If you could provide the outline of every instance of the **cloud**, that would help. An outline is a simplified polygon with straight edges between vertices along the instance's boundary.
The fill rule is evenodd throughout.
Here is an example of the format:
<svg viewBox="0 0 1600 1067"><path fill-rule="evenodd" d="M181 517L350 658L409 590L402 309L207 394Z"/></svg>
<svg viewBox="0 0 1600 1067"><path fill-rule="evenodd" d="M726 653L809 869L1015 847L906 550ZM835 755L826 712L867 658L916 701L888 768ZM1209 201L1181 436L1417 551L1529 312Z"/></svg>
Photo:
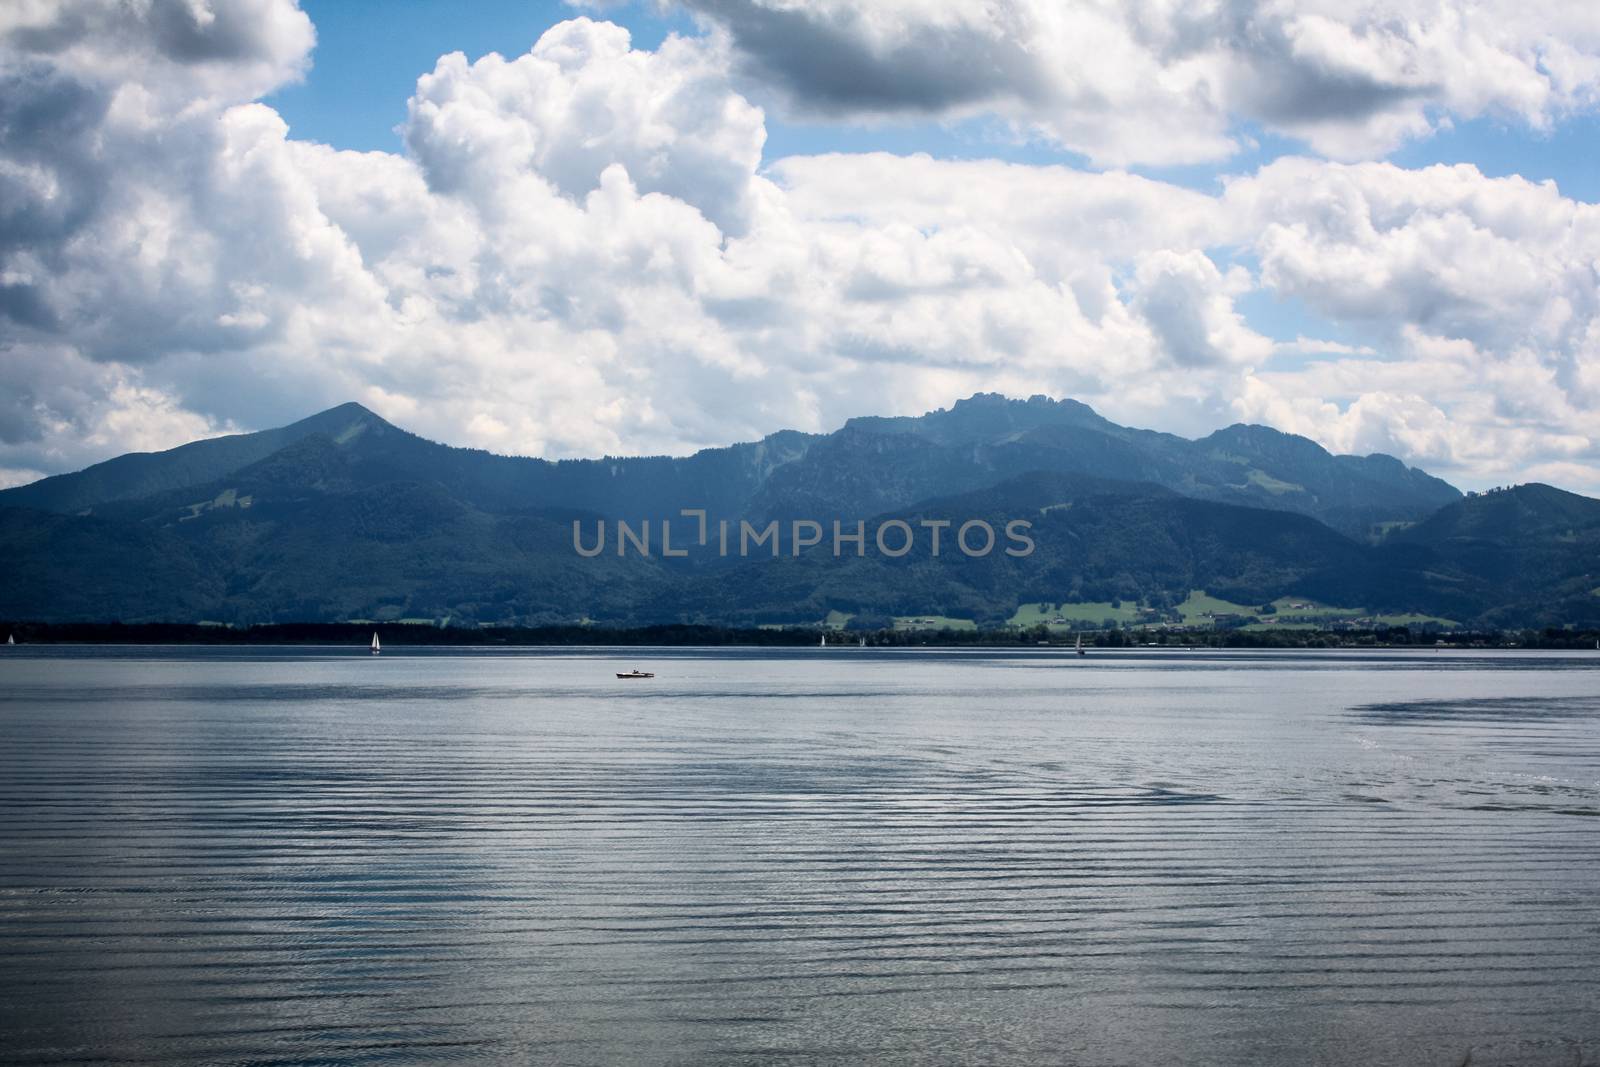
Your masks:
<svg viewBox="0 0 1600 1067"><path fill-rule="evenodd" d="M1378 155L1453 118L1491 115L1544 129L1570 112L1594 107L1600 95L1600 19L1592 5L1504 0L1220 0L1209 5L1137 0L1114 4L1064 4L1051 0L1008 0L966 5L908 0L682 0L725 35L746 77L772 91L797 115L852 119L913 115L949 119L992 114L1012 123L1023 136L1039 136L1107 165L1182 163L1221 159L1238 149L1240 122L1301 139L1320 153L1346 159Z"/></svg>
<svg viewBox="0 0 1600 1067"><path fill-rule="evenodd" d="M433 72L421 78L410 104L405 141L435 191L477 196L480 207L490 207L483 197L506 189L510 175L537 175L567 197L581 197L597 188L607 166L622 165L640 192L665 194L694 206L726 232L739 233L748 221L750 177L760 162L765 133L762 113L730 89L718 58L698 42L672 37L655 52L632 50L626 29L580 17L553 27L525 55L509 61L493 53L470 65L459 52L443 57Z"/></svg>
<svg viewBox="0 0 1600 1067"><path fill-rule="evenodd" d="M1313 356L1320 355L1341 355L1370 357L1378 355L1377 350L1369 345L1358 345L1326 339L1313 338L1302 335L1291 341L1283 341L1275 342L1273 347L1276 354Z"/></svg>
<svg viewBox="0 0 1600 1067"><path fill-rule="evenodd" d="M1270 340L1250 330L1234 307L1231 298L1249 289L1248 277L1237 267L1225 277L1208 257L1200 251L1177 252L1165 250L1142 257L1137 268L1134 308L1143 315L1174 360L1185 367L1217 366L1230 363L1255 364L1268 358L1275 348Z"/></svg>
<svg viewBox="0 0 1600 1067"><path fill-rule="evenodd" d="M735 0L697 0L690 6L712 18L729 32L749 70L774 82L789 93L797 106L824 114L893 113L929 113L1026 98L1047 90L1047 80L1038 59L1027 48L1032 29L1024 9L923 3L875 5L835 4L766 4Z"/></svg>
<svg viewBox="0 0 1600 1067"><path fill-rule="evenodd" d="M1355 398L1319 435L1342 441L1368 440L1350 429L1354 411L1370 426L1380 408L1387 423L1451 424L1421 437L1394 436L1416 455L1456 470L1509 472L1544 455L1600 462L1600 345L1600 207L1563 198L1553 184L1484 176L1469 164L1408 170L1384 163L1345 165L1285 158L1230 184L1225 197L1241 232L1252 232L1263 284L1282 295L1296 297L1330 321L1381 337L1392 361L1340 360L1274 382L1278 393ZM1246 393L1245 412L1267 410ZM1372 400L1361 408L1353 405L1370 392ZM1411 396L1405 407L1394 396Z"/></svg>
<svg viewBox="0 0 1600 1067"><path fill-rule="evenodd" d="M186 107L200 99L223 104L252 100L304 73L315 38L311 20L290 0L11 0L0 9L0 44L9 62L46 64L57 75L115 87L134 109Z"/></svg>
<svg viewBox="0 0 1600 1067"><path fill-rule="evenodd" d="M39 188L96 180L83 213L44 233L10 227L10 364L36 378L49 352L68 351L81 392L24 390L2 438L18 450L10 466L48 469L73 462L104 438L117 389L160 390L217 426L281 421L354 395L446 439L551 455L686 449L794 425L822 429L870 407L924 408L979 387L1104 395L1129 367L1161 367L1171 355L1119 290L1115 262L1205 228L1217 211L1209 199L1129 176L869 157L760 175L761 114L732 89L715 42L671 39L653 53L632 49L620 28L580 19L553 28L522 58L446 56L418 85L404 133L409 155L343 152L290 140L279 116L259 103L196 105L158 116L88 108L74 151ZM25 158L56 143L20 124L8 130L7 158ZM967 198L974 183L992 190L994 209L965 218L932 212ZM854 167L886 191L872 205L836 185ZM1029 219L1005 211L1034 203Z"/></svg>
<svg viewBox="0 0 1600 1067"><path fill-rule="evenodd" d="M7 43L0 68L0 234L0 479L71 468L125 450L283 422L352 398L440 440L547 457L688 450L792 427L827 430L854 414L920 412L977 389L1076 396L1127 422L1198 434L1238 417L1262 419L1342 448L1382 447L1478 480L1504 481L1517 465L1600 472L1588 428L1600 410L1595 269L1600 251L1593 211L1546 187L1472 171L1283 160L1208 194L1120 172L867 153L760 162L765 116L741 92L726 38L670 38L654 50L635 49L620 28L582 18L553 27L522 57L442 57L411 97L403 154L343 151L291 139L282 118L250 96L300 70L311 33L290 4L259 4L256 34L196 53L168 46L156 3L111 8L128 54L156 57L150 69L86 59L101 37L59 30L59 44ZM1237 302L1260 289L1302 301L1351 338L1302 366L1279 366L1283 346L1250 326Z"/></svg>

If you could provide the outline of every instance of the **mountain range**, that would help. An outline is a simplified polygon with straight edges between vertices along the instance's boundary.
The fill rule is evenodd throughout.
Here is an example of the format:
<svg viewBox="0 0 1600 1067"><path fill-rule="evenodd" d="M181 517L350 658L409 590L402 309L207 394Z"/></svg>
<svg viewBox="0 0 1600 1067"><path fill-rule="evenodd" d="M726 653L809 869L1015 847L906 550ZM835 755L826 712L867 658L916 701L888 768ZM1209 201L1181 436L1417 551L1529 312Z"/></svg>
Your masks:
<svg viewBox="0 0 1600 1067"><path fill-rule="evenodd" d="M1431 618L1472 625L1593 625L1600 617L1600 502L1539 484L1471 496L1390 456L1334 456L1310 440L1261 426L1234 425L1198 440L1120 426L1073 401L979 395L920 417L854 419L828 435L790 431L689 456L546 461L443 446L402 430L355 403L342 405L283 428L194 442L162 453L129 455L0 493L0 617L45 621L414 621L456 625L696 622L749 625L892 625L918 619L993 626L1014 620L1111 618L1182 621L1204 602L1218 616ZM970 556L947 545L964 522L983 521L997 531L1024 520L1033 551ZM782 531L780 556L716 552L719 522ZM879 551L872 533L888 522L921 533L901 556ZM648 557L632 542L618 555L618 520L656 537ZM837 557L830 535L835 519L847 533L863 523L865 551L848 540ZM590 557L575 551L574 524L587 541L609 529L605 550ZM795 522L818 524L821 544L793 547ZM947 550L935 555L925 533L944 522ZM662 523L684 556L661 554ZM703 510L709 537L699 544L698 518L683 509Z"/></svg>

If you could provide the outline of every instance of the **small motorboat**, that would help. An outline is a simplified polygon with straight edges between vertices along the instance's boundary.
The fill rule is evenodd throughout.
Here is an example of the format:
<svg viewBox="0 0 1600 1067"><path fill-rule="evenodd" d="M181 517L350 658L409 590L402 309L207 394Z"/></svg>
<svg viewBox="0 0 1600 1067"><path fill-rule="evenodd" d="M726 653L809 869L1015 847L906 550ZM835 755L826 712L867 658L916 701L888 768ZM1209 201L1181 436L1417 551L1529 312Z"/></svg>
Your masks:
<svg viewBox="0 0 1600 1067"><path fill-rule="evenodd" d="M621 672L616 673L617 679L650 679L655 677L653 673L649 672L643 672L635 669L625 673Z"/></svg>

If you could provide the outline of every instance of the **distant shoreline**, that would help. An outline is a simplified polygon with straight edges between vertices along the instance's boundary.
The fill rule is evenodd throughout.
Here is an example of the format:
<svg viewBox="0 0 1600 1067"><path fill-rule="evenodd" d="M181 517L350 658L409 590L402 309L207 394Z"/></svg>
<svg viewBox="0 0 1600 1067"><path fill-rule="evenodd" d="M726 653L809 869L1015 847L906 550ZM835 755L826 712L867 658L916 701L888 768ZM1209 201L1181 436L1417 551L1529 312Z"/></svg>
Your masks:
<svg viewBox="0 0 1600 1067"><path fill-rule="evenodd" d="M376 631L386 648L421 647L815 647L826 634L831 645L885 648L914 647L1071 648L1080 634L1087 648L1157 647L1337 649L1391 647L1594 649L1600 632L1571 630L1413 632L1405 626L1354 630L1212 630L1208 631L1086 630L1042 637L1035 631L1008 629L980 630L902 630L852 631L827 628L745 628L674 624L622 628L582 626L463 628L393 623L290 623L240 627L169 623L17 623L0 622L0 632L14 635L18 644L60 645L319 646L365 645Z"/></svg>

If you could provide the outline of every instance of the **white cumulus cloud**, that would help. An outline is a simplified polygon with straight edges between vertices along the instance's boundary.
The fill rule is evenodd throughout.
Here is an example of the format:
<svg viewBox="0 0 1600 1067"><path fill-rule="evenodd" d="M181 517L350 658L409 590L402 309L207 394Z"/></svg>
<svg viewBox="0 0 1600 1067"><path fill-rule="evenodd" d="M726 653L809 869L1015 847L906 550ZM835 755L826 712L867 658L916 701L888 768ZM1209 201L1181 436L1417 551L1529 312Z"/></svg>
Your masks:
<svg viewBox="0 0 1600 1067"><path fill-rule="evenodd" d="M1124 173L875 153L789 158L763 168L764 113L743 94L732 44L719 33L637 50L620 27L581 18L555 26L520 57L446 55L417 82L400 153L352 152L296 141L258 94L303 70L313 31L290 1L181 6L186 46L169 41L176 6L131 2L17 7L0 42L0 306L0 478L12 481L194 436L278 424L352 398L438 439L508 452L556 456L691 450L784 428L827 429L858 413L916 413L977 389L1076 396L1127 422L1198 434L1238 418L1261 419L1347 450L1383 449L1473 481L1503 481L1517 469L1557 471L1573 485L1600 485L1593 431L1600 401L1596 210L1521 179L1488 179L1474 170L1282 159L1209 194ZM1277 343L1249 322L1240 303L1260 290L1301 301L1345 336Z"/></svg>
<svg viewBox="0 0 1600 1067"><path fill-rule="evenodd" d="M841 118L999 116L1025 135L1041 136L1103 164L1196 162L1227 157L1240 146L1242 122L1303 140L1320 153L1340 158L1373 156L1435 129L1443 121L1488 115L1542 129L1600 99L1600 8L1567 0L1079 0L994 0L976 5L928 0L681 0L722 32L747 78L777 94L796 114Z"/></svg>

